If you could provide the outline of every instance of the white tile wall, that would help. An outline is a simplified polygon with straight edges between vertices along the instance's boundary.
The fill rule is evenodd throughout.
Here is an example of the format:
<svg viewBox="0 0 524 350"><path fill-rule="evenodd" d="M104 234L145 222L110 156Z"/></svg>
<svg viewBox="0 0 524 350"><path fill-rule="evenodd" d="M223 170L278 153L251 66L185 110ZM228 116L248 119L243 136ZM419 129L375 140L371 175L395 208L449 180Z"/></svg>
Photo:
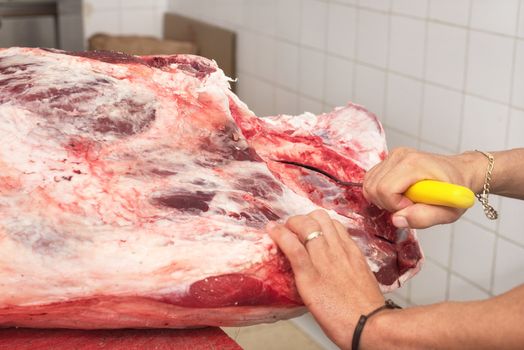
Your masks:
<svg viewBox="0 0 524 350"><path fill-rule="evenodd" d="M88 8L91 7L93 11L101 11L111 9L120 9L120 6L121 0L93 0L89 1L85 1L84 4L88 6Z"/></svg>
<svg viewBox="0 0 524 350"><path fill-rule="evenodd" d="M258 115L262 117L272 115L274 111L274 101L275 89L274 85L262 80L256 79L252 90L256 93L253 103L251 104L253 110L257 111ZM266 101L272 101L271 103L267 103Z"/></svg>
<svg viewBox="0 0 524 350"><path fill-rule="evenodd" d="M512 109L511 108L509 126L508 131L508 135L506 147L509 148L515 148L524 147L524 110Z"/></svg>
<svg viewBox="0 0 524 350"><path fill-rule="evenodd" d="M328 28L327 45L328 52L343 56L349 58L355 58L356 25L356 8L346 6L336 3L331 3L329 7Z"/></svg>
<svg viewBox="0 0 524 350"><path fill-rule="evenodd" d="M455 151L451 151L442 147L432 144L426 141L420 141L420 145L419 150L426 152L429 152L444 155L449 155L457 153Z"/></svg>
<svg viewBox="0 0 524 350"><path fill-rule="evenodd" d="M448 273L444 268L428 260L416 279L411 280L411 300L417 304L427 304L437 302L445 299L447 287Z"/></svg>
<svg viewBox="0 0 524 350"><path fill-rule="evenodd" d="M289 0L285 1L277 1L276 18L277 21L276 26L276 34L277 36L294 42L298 42L300 37L301 9L301 0ZM243 8L240 5L239 8Z"/></svg>
<svg viewBox="0 0 524 350"><path fill-rule="evenodd" d="M276 42L273 37L266 36L264 35L260 35L256 43L256 50L255 61L258 75L268 80L273 81L275 76L275 70L276 62L275 57L277 53L276 48Z"/></svg>
<svg viewBox="0 0 524 350"><path fill-rule="evenodd" d="M499 294L512 288L524 283L524 274L522 268L524 265L524 247L520 247L510 242L499 238L497 246L494 275L494 284L493 289L494 293Z"/></svg>
<svg viewBox="0 0 524 350"><path fill-rule="evenodd" d="M298 69L299 65L300 50L299 46L286 42L280 41L276 43L276 72L275 79L278 84L294 90L298 89L299 73Z"/></svg>
<svg viewBox="0 0 524 350"><path fill-rule="evenodd" d="M489 293L479 288L468 281L456 275L452 274L450 280L449 299L456 301L481 300L489 297Z"/></svg>
<svg viewBox="0 0 524 350"><path fill-rule="evenodd" d="M468 24L470 15L470 0L430 0L430 8L429 12L430 18L440 21L449 23L453 24L464 25L464 26Z"/></svg>
<svg viewBox="0 0 524 350"><path fill-rule="evenodd" d="M508 198L502 198L500 206L500 224L499 231L500 235L524 246L524 201Z"/></svg>
<svg viewBox="0 0 524 350"><path fill-rule="evenodd" d="M372 112L379 116L384 114L383 111L384 97L385 91L384 87L386 83L386 73L382 70L359 64L356 64L355 75L355 86L354 99L356 103L366 106Z"/></svg>
<svg viewBox="0 0 524 350"><path fill-rule="evenodd" d="M320 101L316 99L309 98L305 96L300 96L299 101L299 109L301 112L304 111L308 111L313 113L318 114L322 113L324 110L324 104Z"/></svg>
<svg viewBox="0 0 524 350"><path fill-rule="evenodd" d="M492 267L494 250L495 234L472 223L463 220L456 223L456 227L453 238L452 259L452 269L478 286L486 290L490 289Z"/></svg>
<svg viewBox="0 0 524 350"><path fill-rule="evenodd" d="M320 49L324 49L326 46L327 16L328 7L326 3L319 0L303 0L302 5L301 32L301 41L304 45Z"/></svg>
<svg viewBox="0 0 524 350"><path fill-rule="evenodd" d="M162 35L162 15L167 9L167 0L153 0L149 1L133 0L84 0L84 35L87 40L91 35L101 32L111 34L147 35L161 37Z"/></svg>
<svg viewBox="0 0 524 350"><path fill-rule="evenodd" d="M108 8L95 12L93 9L93 12L85 12L84 19L84 35L86 39L97 33L120 34L121 32L121 12L117 9Z"/></svg>
<svg viewBox="0 0 524 350"><path fill-rule="evenodd" d="M423 78L426 28L426 22L421 20L402 17L393 17L391 20L391 27L390 32L391 40L389 58L389 69L399 72L419 78Z"/></svg>
<svg viewBox="0 0 524 350"><path fill-rule="evenodd" d="M514 39L503 37L497 35L478 32L472 32L470 36L469 43L467 80L466 90L469 92L500 101L508 104L510 97L511 79L512 75L514 50ZM492 68L497 66L497 70Z"/></svg>
<svg viewBox="0 0 524 350"><path fill-rule="evenodd" d="M427 229L418 231L418 236L425 254L430 258L443 266L447 266L450 258L450 250L453 227L453 225L439 225Z"/></svg>
<svg viewBox="0 0 524 350"><path fill-rule="evenodd" d="M423 106L421 134L422 138L442 147L454 151L458 148L461 132L463 97L461 93L447 89L438 86L428 85L425 90Z"/></svg>
<svg viewBox="0 0 524 350"><path fill-rule="evenodd" d="M169 0L170 9L186 15L199 18L236 30L238 35L238 63L239 95L259 115L286 113L296 114L306 110L317 113L324 112L331 106L344 104L349 100L366 106L384 122L389 147L406 146L446 154L475 148L494 150L510 147L524 147L524 0L226 0ZM500 213L500 220L493 222L487 220L478 204L456 224L436 227L418 234L429 260L422 273L394 295L408 305L449 299L460 300L480 299L500 293L516 282L515 271L524 271L524 262L521 258L524 245L524 202L494 196L491 200ZM99 11L113 12L118 6L98 0ZM122 30L119 23L114 30Z"/></svg>
<svg viewBox="0 0 524 350"><path fill-rule="evenodd" d="M299 78L299 90L305 95L311 98L321 98L323 94L325 67L325 54L315 50L307 48L302 48L300 51L301 60Z"/></svg>
<svg viewBox="0 0 524 350"><path fill-rule="evenodd" d="M462 89L464 80L465 61L467 37L467 31L466 29L430 22L428 29L426 63L426 79L432 82L438 83L456 89Z"/></svg>
<svg viewBox="0 0 524 350"><path fill-rule="evenodd" d="M241 96L243 96L243 101L247 104L249 108L257 113L257 114L261 112L257 110L257 100L258 98L256 92L256 84L259 80L254 76L248 73L243 72L239 72L238 76L237 89L237 93Z"/></svg>
<svg viewBox="0 0 524 350"><path fill-rule="evenodd" d="M429 0L393 0L392 7L392 12L396 13L408 15L425 18L427 16L427 12L429 3Z"/></svg>
<svg viewBox="0 0 524 350"><path fill-rule="evenodd" d="M390 10L391 6L391 0L359 0L359 3L361 7L379 10L386 11Z"/></svg>
<svg viewBox="0 0 524 350"><path fill-rule="evenodd" d="M524 38L524 7L521 1L520 8L520 14L518 31L517 35L521 38Z"/></svg>
<svg viewBox="0 0 524 350"><path fill-rule="evenodd" d="M402 300L404 304L409 301L410 297L411 284L411 280L406 281L401 287L397 289L389 295L394 295L402 299Z"/></svg>
<svg viewBox="0 0 524 350"><path fill-rule="evenodd" d="M462 129L462 139L461 150L465 150L478 148L495 150L504 149L508 115L508 106L477 97L471 96L467 96L465 100L464 113L464 121Z"/></svg>
<svg viewBox="0 0 524 350"><path fill-rule="evenodd" d="M121 11L121 34L143 34L160 36L156 24L159 20L156 17L156 12L154 7L136 7L136 4L135 7L125 8Z"/></svg>
<svg viewBox="0 0 524 350"><path fill-rule="evenodd" d="M387 112L387 121L393 121L387 123L393 126L416 138L418 137L420 120L422 95L422 82L404 77L393 73L389 73L388 77L386 110Z"/></svg>
<svg viewBox="0 0 524 350"><path fill-rule="evenodd" d="M359 60L381 67L386 67L387 62L389 18L386 14L365 10L360 10L357 19L358 26L357 31L357 56Z"/></svg>
<svg viewBox="0 0 524 350"><path fill-rule="evenodd" d="M257 46L258 42L259 34L247 31L242 35L237 38L237 62L240 69L245 72L254 72L258 74L256 63Z"/></svg>
<svg viewBox="0 0 524 350"><path fill-rule="evenodd" d="M264 2L256 1L250 6L246 8L249 15L244 23L254 30L259 31L265 34L272 35L275 33L276 19L275 13L276 9L276 0L265 0ZM215 12L212 5L216 3L216 8L222 6L221 2L207 1L212 4L209 6L203 11L208 13L212 16ZM226 14L226 18L230 15Z"/></svg>
<svg viewBox="0 0 524 350"><path fill-rule="evenodd" d="M519 4L519 0L475 0L472 1L471 22L471 27L477 29L490 31L508 35L514 35L515 33L518 15Z"/></svg>
<svg viewBox="0 0 524 350"><path fill-rule="evenodd" d="M512 75L513 77L513 89L512 104L521 108L524 108L524 40L518 40L516 44L517 46L515 56L515 70Z"/></svg>
<svg viewBox="0 0 524 350"><path fill-rule="evenodd" d="M327 103L336 106L341 106L347 104L347 102L353 100L353 86L354 62L343 59L333 56L328 56L326 64L326 81L331 83L325 85L325 99Z"/></svg>
<svg viewBox="0 0 524 350"><path fill-rule="evenodd" d="M280 114L297 115L302 112L298 107L298 93L293 92L279 87L275 87L275 110Z"/></svg>
<svg viewBox="0 0 524 350"><path fill-rule="evenodd" d="M389 150L399 147L404 147L417 148L419 147L419 143L416 138L411 135L407 134L400 130L394 129L385 125L385 131L387 135L387 145Z"/></svg>
<svg viewBox="0 0 524 350"><path fill-rule="evenodd" d="M243 25L243 0L221 0L220 5L216 7L216 13L217 17L222 18L224 22L230 25Z"/></svg>

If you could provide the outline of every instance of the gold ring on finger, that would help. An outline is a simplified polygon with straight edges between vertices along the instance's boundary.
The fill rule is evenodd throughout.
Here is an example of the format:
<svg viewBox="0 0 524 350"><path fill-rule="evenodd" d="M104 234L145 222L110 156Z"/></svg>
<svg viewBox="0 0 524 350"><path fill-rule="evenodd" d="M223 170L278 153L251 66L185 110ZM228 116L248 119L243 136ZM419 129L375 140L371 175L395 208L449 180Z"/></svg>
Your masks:
<svg viewBox="0 0 524 350"><path fill-rule="evenodd" d="M309 233L306 237L304 241L304 245L307 245L307 243L323 235L323 232L319 231L316 231Z"/></svg>

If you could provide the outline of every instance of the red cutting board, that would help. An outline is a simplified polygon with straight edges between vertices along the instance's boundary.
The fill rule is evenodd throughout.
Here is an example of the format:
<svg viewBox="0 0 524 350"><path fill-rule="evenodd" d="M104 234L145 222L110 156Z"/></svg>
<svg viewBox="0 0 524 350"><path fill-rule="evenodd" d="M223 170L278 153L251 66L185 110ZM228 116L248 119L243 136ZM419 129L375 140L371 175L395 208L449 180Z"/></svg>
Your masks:
<svg viewBox="0 0 524 350"><path fill-rule="evenodd" d="M91 331L79 330L49 329L35 329L12 328L0 330L0 350L43 350L47 349L56 350L95 350L99 349L116 350L205 350L211 349L230 350L242 350L242 348L230 338L219 328L207 328L183 330L155 329L137 330L133 329L115 330L95 330Z"/></svg>

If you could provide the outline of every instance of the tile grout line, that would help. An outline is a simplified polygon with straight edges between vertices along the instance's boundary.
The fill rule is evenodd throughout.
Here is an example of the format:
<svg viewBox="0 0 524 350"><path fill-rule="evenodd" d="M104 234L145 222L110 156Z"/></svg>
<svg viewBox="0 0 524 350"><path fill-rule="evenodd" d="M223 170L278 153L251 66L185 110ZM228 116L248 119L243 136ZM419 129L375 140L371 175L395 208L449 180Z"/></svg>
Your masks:
<svg viewBox="0 0 524 350"><path fill-rule="evenodd" d="M468 73L467 66L469 59L470 33L469 28L466 32L466 37L464 57L464 70L463 74L461 106L459 130L463 130L464 121L465 117L465 110L466 96L465 90L467 85ZM451 292L451 281L452 275L455 271L453 268L453 255L455 243L455 239L458 234L456 225L453 225L451 232L450 247L448 261L448 267L449 271L448 280L448 287L446 293L446 298L449 300ZM469 4L467 24L468 28L471 21L473 4L470 0ZM460 151L463 136L461 131L458 136L458 144L454 147L459 147L454 152Z"/></svg>
<svg viewBox="0 0 524 350"><path fill-rule="evenodd" d="M359 32L360 16L360 12L358 8L355 8L355 35L354 48L354 52L353 54L355 58L358 58L358 54ZM355 60L352 60L353 68L352 66L353 71L352 82L352 100L355 100L356 96L356 89L357 81L356 77L357 73L357 64ZM359 0L356 0L358 5Z"/></svg>
<svg viewBox="0 0 524 350"><path fill-rule="evenodd" d="M386 64L384 72L384 85L383 90L382 113L382 117L385 123L388 121L389 117L388 108L387 109L388 103L388 98L389 90L388 92L389 78L390 69L391 51L391 36L392 18L391 14L392 4L390 0L389 9L387 15L388 16L387 21L387 29L386 52ZM418 137L417 140L418 143Z"/></svg>
<svg viewBox="0 0 524 350"><path fill-rule="evenodd" d="M418 149L420 150L422 147L423 139L422 134L424 119L424 110L426 95L426 91L427 87L425 83L421 83L421 93L419 111L419 115L417 128L418 138ZM428 54L429 22L425 20L424 27L424 43L422 65L422 76L426 78L427 72L427 56ZM429 0L426 4L426 15L429 16Z"/></svg>
<svg viewBox="0 0 524 350"><path fill-rule="evenodd" d="M466 276L458 272L453 270L451 273L453 275L462 279L478 289L487 294L490 296L493 296L488 287L488 289L487 289L484 287L473 281Z"/></svg>
<svg viewBox="0 0 524 350"><path fill-rule="evenodd" d="M303 47L302 42L302 33L303 11L304 6L303 4L303 0L299 0L299 7L298 11L299 15L298 26L298 31L297 42L293 44L297 45L298 50L297 69L297 87L296 85L297 91L296 90L297 98L297 111L303 111L302 105L302 101L304 94L300 91L301 79L301 71L303 62L302 55L302 51Z"/></svg>
<svg viewBox="0 0 524 350"><path fill-rule="evenodd" d="M275 115L276 113L276 91L275 87L276 75L276 52L275 48L277 43L273 40L273 51L274 51L271 58L272 60L272 69L271 67L272 73L272 83L270 84L271 88L271 115ZM273 32L276 33L276 16L272 17L273 22L272 27L273 25ZM277 8L276 2L272 1L273 7L273 13L275 13Z"/></svg>
<svg viewBox="0 0 524 350"><path fill-rule="evenodd" d="M326 94L328 82L327 80L328 56L327 52L328 52L329 25L330 15L330 4L328 1L326 4L326 14L324 15L325 23L324 41L323 60L324 58L323 71L322 94L323 110L328 104Z"/></svg>
<svg viewBox="0 0 524 350"><path fill-rule="evenodd" d="M499 240L504 241L513 245L521 249L524 249L524 243L514 240L511 238L504 236L499 236Z"/></svg>

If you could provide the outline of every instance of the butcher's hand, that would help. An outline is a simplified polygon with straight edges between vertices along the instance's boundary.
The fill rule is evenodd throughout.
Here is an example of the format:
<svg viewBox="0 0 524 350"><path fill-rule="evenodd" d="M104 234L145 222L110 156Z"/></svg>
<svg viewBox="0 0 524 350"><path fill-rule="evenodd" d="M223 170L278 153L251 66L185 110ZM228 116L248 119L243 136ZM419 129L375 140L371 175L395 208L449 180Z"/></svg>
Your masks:
<svg viewBox="0 0 524 350"><path fill-rule="evenodd" d="M272 222L268 224L267 229L270 235L287 257L291 264L299 294L307 307L327 335L339 346L344 349L350 348L353 332L360 315L368 313L385 303L376 280L369 268L363 255L340 222L331 219L325 211L318 210L306 215L295 216L288 219L285 225ZM315 232L323 232L317 237L305 243L306 237Z"/></svg>
<svg viewBox="0 0 524 350"><path fill-rule="evenodd" d="M487 160L483 155L477 152L470 152L458 155L448 156L420 152L407 148L399 148L392 151L387 159L377 165L367 172L364 181L363 193L366 198L381 208L393 212L393 224L398 227L424 228L438 224L455 222L466 210L423 204L414 204L403 194L409 187L420 180L429 179L443 181L468 187L477 193L481 190L487 165Z"/></svg>

